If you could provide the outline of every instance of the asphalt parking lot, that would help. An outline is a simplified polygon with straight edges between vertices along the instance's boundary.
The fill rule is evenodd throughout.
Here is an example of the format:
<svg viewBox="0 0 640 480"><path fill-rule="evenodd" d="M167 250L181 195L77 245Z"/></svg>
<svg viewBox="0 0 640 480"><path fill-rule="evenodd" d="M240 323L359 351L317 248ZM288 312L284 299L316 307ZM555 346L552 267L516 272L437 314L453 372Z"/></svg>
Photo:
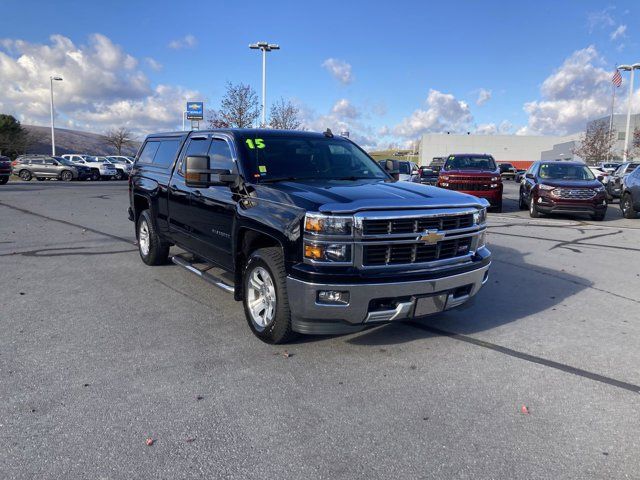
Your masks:
<svg viewBox="0 0 640 480"><path fill-rule="evenodd" d="M417 322L393 324L342 337L303 337L286 347L262 344L249 332L240 303L177 266L147 267L139 260L131 222L126 219L127 182L12 182L0 189L0 283L2 330L0 337L0 478L328 478L510 478L640 478L640 295L640 220L623 220L617 204L611 205L605 222L566 217L531 219L517 209L515 184L507 181L504 213L491 215L489 241L494 257L490 281L471 305Z"/></svg>

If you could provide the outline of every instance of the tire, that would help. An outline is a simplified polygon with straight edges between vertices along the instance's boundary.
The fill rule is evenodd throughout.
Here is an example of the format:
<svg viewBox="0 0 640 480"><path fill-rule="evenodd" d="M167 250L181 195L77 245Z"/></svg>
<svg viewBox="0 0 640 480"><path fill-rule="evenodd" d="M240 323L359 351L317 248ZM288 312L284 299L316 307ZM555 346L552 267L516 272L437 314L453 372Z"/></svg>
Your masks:
<svg viewBox="0 0 640 480"><path fill-rule="evenodd" d="M136 236L138 240L139 253L141 258L144 263L150 266L161 265L167 263L170 246L162 242L154 226L149 210L144 210L140 215L137 222L136 231Z"/></svg>
<svg viewBox="0 0 640 480"><path fill-rule="evenodd" d="M94 181L98 181L100 179L100 175L98 171L94 170L93 169L90 178L90 180Z"/></svg>
<svg viewBox="0 0 640 480"><path fill-rule="evenodd" d="M9 176L7 175L2 175L4 176L0 176L0 185L2 185L6 184L9 180Z"/></svg>
<svg viewBox="0 0 640 480"><path fill-rule="evenodd" d="M633 200L631 194L625 193L622 197L620 201L620 206L623 217L627 219L636 219L637 213L633 206Z"/></svg>
<svg viewBox="0 0 640 480"><path fill-rule="evenodd" d="M528 208L526 203L524 200L523 195L523 191L524 190L520 189L519 194L519 200L518 205L520 210L527 210Z"/></svg>
<svg viewBox="0 0 640 480"><path fill-rule="evenodd" d="M606 211L604 212L600 212L595 214L591 216L592 220L597 221L602 221L604 220L606 215Z"/></svg>
<svg viewBox="0 0 640 480"><path fill-rule="evenodd" d="M119 169L116 174L113 178L115 179L113 180L121 180L123 179L123 175L121 171Z"/></svg>
<svg viewBox="0 0 640 480"><path fill-rule="evenodd" d="M19 172L19 177L24 181L30 181L33 177L30 171L25 169Z"/></svg>
<svg viewBox="0 0 640 480"><path fill-rule="evenodd" d="M284 258L281 249L277 247L270 247L257 250L250 255L245 267L243 277L243 302L247 321L251 330L258 338L267 343L275 344L286 343L296 336L292 329L291 317L286 284L286 272L284 266ZM257 304L251 311L250 303L259 301L260 297L267 300ZM259 293L262 288L263 292Z"/></svg>
<svg viewBox="0 0 640 480"><path fill-rule="evenodd" d="M493 211L496 213L502 213L503 209L503 206L502 199L499 204L497 204L494 208L493 206Z"/></svg>
<svg viewBox="0 0 640 480"><path fill-rule="evenodd" d="M529 212L531 218L539 218L540 214L535 203L535 199L533 196L530 197Z"/></svg>
<svg viewBox="0 0 640 480"><path fill-rule="evenodd" d="M60 179L63 181L68 182L73 180L73 174L72 172L68 170L64 170L60 175Z"/></svg>

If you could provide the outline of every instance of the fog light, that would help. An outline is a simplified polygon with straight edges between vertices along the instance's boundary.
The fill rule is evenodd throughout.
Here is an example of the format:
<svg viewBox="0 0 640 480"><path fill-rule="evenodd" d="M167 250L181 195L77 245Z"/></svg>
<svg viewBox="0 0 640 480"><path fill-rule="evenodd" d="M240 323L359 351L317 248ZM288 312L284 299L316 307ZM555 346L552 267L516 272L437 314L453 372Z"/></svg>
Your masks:
<svg viewBox="0 0 640 480"><path fill-rule="evenodd" d="M538 197L537 203L542 203L543 201L544 200L540 197Z"/></svg>
<svg viewBox="0 0 640 480"><path fill-rule="evenodd" d="M349 291L336 291L330 290L328 291L319 291L318 293L317 302L322 304L345 305L349 303Z"/></svg>
<svg viewBox="0 0 640 480"><path fill-rule="evenodd" d="M447 187L450 185L447 183L441 183L441 185L440 183L441 187Z"/></svg>

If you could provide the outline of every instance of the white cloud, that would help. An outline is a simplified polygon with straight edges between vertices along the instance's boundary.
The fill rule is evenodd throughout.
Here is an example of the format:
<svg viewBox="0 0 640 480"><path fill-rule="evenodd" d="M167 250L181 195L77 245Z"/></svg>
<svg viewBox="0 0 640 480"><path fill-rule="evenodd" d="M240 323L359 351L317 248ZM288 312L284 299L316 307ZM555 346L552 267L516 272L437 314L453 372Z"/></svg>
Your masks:
<svg viewBox="0 0 640 480"><path fill-rule="evenodd" d="M348 63L344 61L333 58L329 58L323 62L322 65L329 73L341 83L345 85L350 84L353 80L352 70L352 66Z"/></svg>
<svg viewBox="0 0 640 480"><path fill-rule="evenodd" d="M478 97L476 101L476 105L481 106L488 102L492 97L492 92L493 91L482 88L478 90Z"/></svg>
<svg viewBox="0 0 640 480"><path fill-rule="evenodd" d="M49 124L49 76L53 74L62 76L64 80L55 84L55 97L56 111L60 118L57 125L100 132L113 127L125 125L139 133L173 128L180 123L185 98L200 98L199 94L177 86L165 85L154 86L149 79L138 67L140 61L125 52L104 35L90 35L88 45L76 45L68 38L61 35L51 35L49 43L41 44L9 39L0 42L0 76L4 85L0 90L0 107L3 112L13 114L26 124Z"/></svg>
<svg viewBox="0 0 640 480"><path fill-rule="evenodd" d="M158 71L162 70L163 66L161 63L152 58L148 57L145 58L145 63L154 71Z"/></svg>
<svg viewBox="0 0 640 480"><path fill-rule="evenodd" d="M337 118L350 119L355 119L359 117L359 113L355 106L348 100L343 98L337 101L333 106L331 112L335 114Z"/></svg>
<svg viewBox="0 0 640 480"><path fill-rule="evenodd" d="M181 38L173 40L168 44L169 48L176 50L187 48L192 48L196 46L198 42L196 36L189 34Z"/></svg>
<svg viewBox="0 0 640 480"><path fill-rule="evenodd" d="M457 100L452 94L448 94L432 89L429 92L426 102L427 108L415 110L409 117L404 118L400 124L396 125L393 129L393 133L399 137L408 138L414 138L428 132L459 131L466 131L473 120L468 104L463 101Z"/></svg>
<svg viewBox="0 0 640 480"><path fill-rule="evenodd" d="M600 29L614 26L615 22L611 14L615 7L608 7L603 10L595 12L590 12L587 16L587 24L590 32L592 32L596 29Z"/></svg>
<svg viewBox="0 0 640 480"><path fill-rule="evenodd" d="M612 41L621 38L625 37L626 35L627 26L622 24L621 24L610 34L610 38Z"/></svg>
<svg viewBox="0 0 640 480"><path fill-rule="evenodd" d="M576 51L564 61L562 65L545 80L541 87L541 99L526 103L523 108L529 116L528 125L520 129L517 133L552 134L565 134L577 132L583 129L587 121L607 114L610 101L611 73L602 67L604 63L594 46L590 46L584 49Z"/></svg>
<svg viewBox="0 0 640 480"><path fill-rule="evenodd" d="M504 120L499 124L491 123L481 124L476 127L474 133L481 135L502 135L511 134L513 131L513 126L510 121Z"/></svg>

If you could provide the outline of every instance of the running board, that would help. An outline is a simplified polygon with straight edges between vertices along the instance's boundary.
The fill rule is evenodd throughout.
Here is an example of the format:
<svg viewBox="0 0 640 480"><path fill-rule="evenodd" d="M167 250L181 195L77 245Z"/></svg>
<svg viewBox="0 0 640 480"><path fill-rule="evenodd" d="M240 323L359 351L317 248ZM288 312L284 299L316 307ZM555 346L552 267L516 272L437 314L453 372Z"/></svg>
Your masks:
<svg viewBox="0 0 640 480"><path fill-rule="evenodd" d="M235 292L234 286L228 284L222 279L206 271L203 271L195 267L194 265L178 255L171 257L172 262L177 265L182 267L191 272L197 275L201 278L226 292L231 293Z"/></svg>

